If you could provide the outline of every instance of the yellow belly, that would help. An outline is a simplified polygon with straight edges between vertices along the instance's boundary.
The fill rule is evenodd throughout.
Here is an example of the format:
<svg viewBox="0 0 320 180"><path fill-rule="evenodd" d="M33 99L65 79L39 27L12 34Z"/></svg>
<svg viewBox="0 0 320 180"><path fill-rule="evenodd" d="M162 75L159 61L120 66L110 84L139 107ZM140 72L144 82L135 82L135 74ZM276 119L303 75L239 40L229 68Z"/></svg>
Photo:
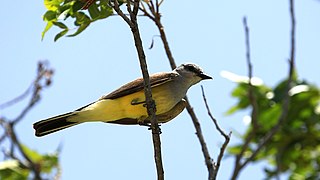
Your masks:
<svg viewBox="0 0 320 180"><path fill-rule="evenodd" d="M82 122L91 121L101 121L108 122L120 119L126 118L130 118L137 119L143 117L147 117L147 110L144 106L145 96L143 90L135 93L115 99L107 99L98 101L95 103L82 110L78 115L73 118L71 116L70 121ZM156 110L157 108L156 114L162 114L167 112L175 106L180 100L174 97L174 94L167 90L166 86L158 86L152 89L152 94L156 104Z"/></svg>

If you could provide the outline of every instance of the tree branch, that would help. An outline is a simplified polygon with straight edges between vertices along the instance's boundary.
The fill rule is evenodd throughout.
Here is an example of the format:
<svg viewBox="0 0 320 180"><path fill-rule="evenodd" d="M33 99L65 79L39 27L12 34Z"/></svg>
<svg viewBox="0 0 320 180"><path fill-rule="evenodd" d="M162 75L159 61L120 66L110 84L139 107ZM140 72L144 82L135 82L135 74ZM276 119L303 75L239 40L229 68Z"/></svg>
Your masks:
<svg viewBox="0 0 320 180"><path fill-rule="evenodd" d="M251 118L252 116L251 122L253 126L254 131L259 128L258 121L257 122L258 107L257 100L254 94L253 89L254 88L252 84L253 71L251 59L250 50L250 43L249 32L249 28L247 23L247 19L245 16L243 19L243 23L245 31L246 47L246 54L248 70L248 74L249 82L248 81L249 89L249 100L252 107Z"/></svg>
<svg viewBox="0 0 320 180"><path fill-rule="evenodd" d="M134 26L130 19L130 18L127 17L122 11L123 10L120 10L119 4L117 0L115 0L114 3L114 5L112 5L113 8L117 13L130 27L130 28Z"/></svg>
<svg viewBox="0 0 320 180"><path fill-rule="evenodd" d="M151 89L148 71L147 66L146 59L143 48L137 21L137 14L139 6L140 0L133 0L133 11L131 8L130 1L127 1L127 9L130 15L130 19L128 21L128 17L123 14L119 7L117 0L115 0L114 8L117 13L125 20L130 27L133 35L135 44L139 59L141 69L144 81L144 89L146 100L147 110L151 123L152 136L153 140L154 150L154 155L157 171L158 180L164 180L164 173L161 154L161 148L160 133L160 129L155 115L156 109L155 103L152 97Z"/></svg>
<svg viewBox="0 0 320 180"><path fill-rule="evenodd" d="M208 179L211 180L213 179L213 175L214 169L213 159L211 158L205 141L203 135L199 121L196 115L191 106L187 97L185 97L186 103L187 101L186 107L189 114L192 120L196 130L196 134L198 138L201 145L201 147L204 157L205 161L208 171Z"/></svg>

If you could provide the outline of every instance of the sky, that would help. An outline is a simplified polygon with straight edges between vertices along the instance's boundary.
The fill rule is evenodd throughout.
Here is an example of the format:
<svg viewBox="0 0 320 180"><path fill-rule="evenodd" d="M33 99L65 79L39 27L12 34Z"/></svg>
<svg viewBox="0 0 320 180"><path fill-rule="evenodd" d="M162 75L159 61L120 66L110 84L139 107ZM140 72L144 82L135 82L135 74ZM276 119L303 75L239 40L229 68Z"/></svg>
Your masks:
<svg viewBox="0 0 320 180"><path fill-rule="evenodd" d="M4 1L0 13L2 19L0 31L0 103L5 102L19 95L28 87L35 76L37 61L48 60L55 71L52 86L41 93L42 97L40 103L32 109L17 127L20 140L31 148L43 153L52 153L62 144L60 159L63 180L78 179L156 179L151 132L144 127L134 126L123 126L100 123L86 123L40 138L35 137L32 124L39 120L74 110L96 100L101 96L114 90L123 84L141 76L141 73L130 29L120 17L115 16L93 23L81 34L72 38L62 37L57 43L52 40L59 30L54 28L47 33L43 41L41 41L41 33L45 26L42 17L46 10L42 1ZM250 111L244 111L228 117L224 113L237 101L229 95L236 84L220 76L221 71L228 71L241 75L248 75L245 54L244 32L242 22L243 16L247 16L250 30L251 55L254 75L260 78L269 86L273 86L288 74L288 63L290 44L290 22L288 1L271 0L267 1L244 0L240 1L192 1L171 1L165 0L160 8L162 19L170 46L177 64L192 62L201 66L206 73L214 77L213 81L204 81L188 90L189 99L200 121L204 136L212 157L216 159L220 147L224 140L216 131L214 125L208 116L202 99L200 85L204 86L211 110L221 126L226 132L233 131L232 139L229 146L239 142L238 136L247 128L241 119ZM165 176L166 180L183 179L207 179L207 171L193 124L186 111L169 123L162 125L161 143ZM296 51L297 70L299 77L319 86L320 81L318 73L320 53L319 49L320 45L320 2L315 0L295 0L297 26ZM153 49L148 49L154 35L159 34L153 23L147 17L139 17L139 25L150 73L171 70L160 39L156 37ZM239 179L261 179L265 176L262 169L266 163L255 163L244 169ZM230 178L234 162L233 157L224 157L218 176L222 180ZM12 118L24 107L25 101L13 107L1 110L1 116Z"/></svg>

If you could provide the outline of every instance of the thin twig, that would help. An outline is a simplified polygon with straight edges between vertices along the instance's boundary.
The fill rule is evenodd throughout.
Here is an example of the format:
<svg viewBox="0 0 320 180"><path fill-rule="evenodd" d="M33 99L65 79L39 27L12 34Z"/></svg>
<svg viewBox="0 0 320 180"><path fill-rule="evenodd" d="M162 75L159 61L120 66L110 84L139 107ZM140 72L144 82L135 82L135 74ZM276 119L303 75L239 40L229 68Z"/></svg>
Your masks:
<svg viewBox="0 0 320 180"><path fill-rule="evenodd" d="M159 5L160 7L158 0L156 0L156 12L159 13Z"/></svg>
<svg viewBox="0 0 320 180"><path fill-rule="evenodd" d="M253 71L251 59L250 50L250 43L249 28L247 23L247 19L245 16L243 19L243 23L245 32L246 46L246 54L248 70L248 74L249 82L248 81L249 89L249 100L252 107L251 117L251 121L254 130L258 129L258 122L257 118L258 110L258 106L257 102L256 97L254 94L253 89L254 88L252 83Z"/></svg>
<svg viewBox="0 0 320 180"><path fill-rule="evenodd" d="M159 12L154 11L154 8L151 7L153 6L148 3L147 5L148 5L150 12L150 13L144 8L140 8L141 11L148 17L153 21L154 21L159 30L161 39L163 43L165 51L169 61L171 68L171 69L175 69L177 67L171 51L169 45L164 28L161 22L161 16Z"/></svg>
<svg viewBox="0 0 320 180"><path fill-rule="evenodd" d="M231 138L222 130L218 124L216 119L213 116L208 105L204 90L203 86L201 84L201 87L203 99L205 103L206 108L208 112L208 114L213 121L215 125L216 128L219 132L226 140Z"/></svg>
<svg viewBox="0 0 320 180"><path fill-rule="evenodd" d="M32 89L33 83L22 93L22 94L4 103L0 104L0 109L4 109L5 108L13 105L22 100L30 93Z"/></svg>
<svg viewBox="0 0 320 180"><path fill-rule="evenodd" d="M161 0L158 5L160 7L164 0Z"/></svg>
<svg viewBox="0 0 320 180"><path fill-rule="evenodd" d="M294 0L290 0L290 10L291 26L291 45L290 58L289 62L290 66L289 79L292 80L293 75L295 67L295 40L296 24L295 13L294 4Z"/></svg>
<svg viewBox="0 0 320 180"><path fill-rule="evenodd" d="M204 90L203 86L201 86L202 94L205 105L209 116L212 120L214 123L216 128L223 137L225 138L225 142L223 144L220 149L220 152L218 156L217 161L214 165L214 169L212 177L214 179L216 179L218 171L219 171L220 166L222 158L224 154L226 148L230 140L231 135L231 131L228 136L220 127L217 122L217 121L213 116L211 112L208 104L207 101Z"/></svg>

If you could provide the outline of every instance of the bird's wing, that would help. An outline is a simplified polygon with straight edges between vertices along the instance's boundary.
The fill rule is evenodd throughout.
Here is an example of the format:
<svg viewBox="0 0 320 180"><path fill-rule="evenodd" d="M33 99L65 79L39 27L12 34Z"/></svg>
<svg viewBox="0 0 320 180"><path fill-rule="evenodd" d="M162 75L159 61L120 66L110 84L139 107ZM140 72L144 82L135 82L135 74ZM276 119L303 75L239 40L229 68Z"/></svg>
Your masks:
<svg viewBox="0 0 320 180"><path fill-rule="evenodd" d="M118 89L106 95L102 96L99 100L108 99L114 99L143 90L144 86L144 82L143 78L139 78L126 84L122 86ZM150 83L151 87L154 87L173 80L178 74L174 72L168 72L166 73L157 73L150 76Z"/></svg>

